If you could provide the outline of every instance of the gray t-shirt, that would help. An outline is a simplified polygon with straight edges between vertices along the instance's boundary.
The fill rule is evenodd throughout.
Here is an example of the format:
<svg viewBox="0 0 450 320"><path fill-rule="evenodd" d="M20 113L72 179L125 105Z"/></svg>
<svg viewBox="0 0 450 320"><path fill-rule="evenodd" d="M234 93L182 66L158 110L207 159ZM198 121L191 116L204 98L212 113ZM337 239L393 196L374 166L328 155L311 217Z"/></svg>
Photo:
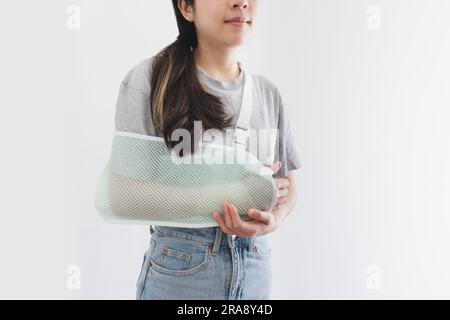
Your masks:
<svg viewBox="0 0 450 320"><path fill-rule="evenodd" d="M288 114L279 91L273 83L263 76L251 74L253 81L253 105L250 120L250 129L279 129L274 148L274 162L281 160L284 164L274 176L287 176L288 171L298 169L302 167L297 151L289 123ZM154 56L137 63L125 76L121 83L117 100L115 119L115 130L162 137L160 131L154 126L150 109L150 82L151 66ZM242 71L238 78L225 82L211 77L201 68L197 66L198 75L201 82L207 86L207 90L222 98L227 112L236 115L232 126L234 126L240 110L243 90L244 77ZM260 161L264 160L255 154Z"/></svg>

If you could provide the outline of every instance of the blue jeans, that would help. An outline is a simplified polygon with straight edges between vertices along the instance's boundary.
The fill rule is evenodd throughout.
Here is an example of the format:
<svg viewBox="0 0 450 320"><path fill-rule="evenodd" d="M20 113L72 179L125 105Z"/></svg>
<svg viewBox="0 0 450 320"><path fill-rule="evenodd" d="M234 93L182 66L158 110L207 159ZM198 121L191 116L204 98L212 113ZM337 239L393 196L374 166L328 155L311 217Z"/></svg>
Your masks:
<svg viewBox="0 0 450 320"><path fill-rule="evenodd" d="M140 274L137 283L136 298L140 300L149 299L219 299L223 300L246 299L270 299L272 275L271 266L271 249L267 235L242 238L223 233L220 227L192 228L150 226L151 235L149 248L145 253Z"/></svg>

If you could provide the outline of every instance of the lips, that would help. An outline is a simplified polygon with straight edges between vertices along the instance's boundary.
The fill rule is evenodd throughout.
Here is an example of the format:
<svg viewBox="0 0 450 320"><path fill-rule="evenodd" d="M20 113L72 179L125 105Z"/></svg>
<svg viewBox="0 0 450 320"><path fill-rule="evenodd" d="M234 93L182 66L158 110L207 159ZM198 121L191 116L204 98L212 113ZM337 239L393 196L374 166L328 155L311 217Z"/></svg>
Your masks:
<svg viewBox="0 0 450 320"><path fill-rule="evenodd" d="M245 22L250 23L250 20L245 17L239 16L237 16L225 21L226 22L238 22L243 23Z"/></svg>

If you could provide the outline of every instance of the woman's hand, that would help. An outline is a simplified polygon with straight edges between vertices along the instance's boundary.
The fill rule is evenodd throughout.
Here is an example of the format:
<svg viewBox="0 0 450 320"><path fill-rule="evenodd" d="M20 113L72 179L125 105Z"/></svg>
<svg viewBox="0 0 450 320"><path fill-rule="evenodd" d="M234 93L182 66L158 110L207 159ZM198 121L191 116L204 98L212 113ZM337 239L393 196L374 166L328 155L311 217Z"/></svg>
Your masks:
<svg viewBox="0 0 450 320"><path fill-rule="evenodd" d="M284 177L275 177L275 179L277 186L277 198L276 203L274 207L274 211L278 209L287 202L289 191L290 184L290 180Z"/></svg>
<svg viewBox="0 0 450 320"><path fill-rule="evenodd" d="M236 208L233 204L225 202L223 206L224 208L224 220L217 211L213 213L213 216L221 228L223 232L236 235L242 237L257 236L272 232L278 227L278 222L273 213L269 211L262 211L255 209L250 209L248 213L250 220L242 220ZM278 210L281 206L287 202L288 190L290 183L288 179L280 177L275 178L277 185L277 199L273 211ZM269 167L276 173L281 167L281 162L279 161Z"/></svg>
<svg viewBox="0 0 450 320"><path fill-rule="evenodd" d="M248 216L252 219L246 220L242 220L236 208L233 204L225 202L223 206L224 208L224 214L225 222L218 212L214 212L213 216L224 233L232 234L241 237L257 236L272 232L278 227L277 221L271 211L262 211L255 209L249 209Z"/></svg>
<svg viewBox="0 0 450 320"><path fill-rule="evenodd" d="M276 210L280 207L287 202L288 193L290 184L290 180L284 177L275 177L274 179L277 185L277 199L273 210ZM270 167L273 171L274 175L281 167L282 162L278 161L277 163L271 165Z"/></svg>

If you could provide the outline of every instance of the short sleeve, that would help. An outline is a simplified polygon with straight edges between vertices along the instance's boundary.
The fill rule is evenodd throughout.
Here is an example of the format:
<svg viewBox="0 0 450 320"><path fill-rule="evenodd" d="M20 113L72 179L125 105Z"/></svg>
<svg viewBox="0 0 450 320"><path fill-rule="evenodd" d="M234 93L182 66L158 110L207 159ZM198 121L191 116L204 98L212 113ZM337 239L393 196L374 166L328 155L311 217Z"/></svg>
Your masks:
<svg viewBox="0 0 450 320"><path fill-rule="evenodd" d="M288 112L284 104L284 102L281 96L278 91L277 96L279 107L278 124L278 128L277 155L275 161L282 161L282 165L280 169L273 176L287 176L289 171L299 169L303 166L302 165L297 150L294 137L291 129Z"/></svg>
<svg viewBox="0 0 450 320"><path fill-rule="evenodd" d="M157 136L159 133L155 128L150 110L150 86L147 73L148 71L148 66L140 63L127 73L120 85L116 103L115 122L115 131L123 131L153 136Z"/></svg>

